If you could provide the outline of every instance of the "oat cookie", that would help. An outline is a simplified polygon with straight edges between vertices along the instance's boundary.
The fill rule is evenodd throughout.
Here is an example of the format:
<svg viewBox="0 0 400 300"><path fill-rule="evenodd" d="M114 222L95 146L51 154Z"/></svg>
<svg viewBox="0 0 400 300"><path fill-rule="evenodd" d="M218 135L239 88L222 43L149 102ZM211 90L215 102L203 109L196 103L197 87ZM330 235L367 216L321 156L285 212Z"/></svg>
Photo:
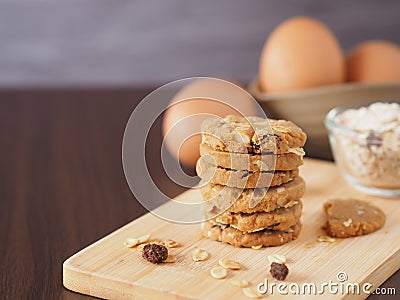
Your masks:
<svg viewBox="0 0 400 300"><path fill-rule="evenodd" d="M227 169L213 165L206 161L207 156L203 156L197 161L196 169L198 176L205 182L240 188L262 188L270 186L277 186L290 181L295 177L298 176L299 170L297 169L285 171L257 171L237 170Z"/></svg>
<svg viewBox="0 0 400 300"><path fill-rule="evenodd" d="M238 230L228 226L228 227L218 225L214 225L209 222L205 222L203 229L203 235L208 238L212 240L228 243L237 247L265 246L265 247L282 245L291 241L297 238L301 230L301 224L299 223L284 231L265 230L253 233L244 233Z"/></svg>
<svg viewBox="0 0 400 300"><path fill-rule="evenodd" d="M335 237L343 238L368 234L382 228L385 222L386 217L383 211L377 207L364 201L353 199L334 199L326 202L323 207L328 219L326 227L328 235Z"/></svg>
<svg viewBox="0 0 400 300"><path fill-rule="evenodd" d="M277 154L279 155L269 154L251 154L233 153L215 150L206 144L200 144L200 154L203 156L210 156L214 162L214 165L226 168L238 170L260 171L277 170L292 170L297 168L303 164L303 156L293 153Z"/></svg>
<svg viewBox="0 0 400 300"><path fill-rule="evenodd" d="M213 219L211 223L216 223L229 225L234 228L243 232L256 232L261 231L266 228L273 230L286 230L299 222L300 220L303 205L300 199L297 204L289 208L280 208L268 213L263 212L250 214L242 213L235 213L225 212Z"/></svg>
<svg viewBox="0 0 400 300"><path fill-rule="evenodd" d="M202 142L217 150L229 152L244 153L252 153L256 154L263 153L271 153L281 154L289 152L292 149L304 146L307 136L299 127L290 121L268 119L257 117L242 117L230 115L222 119L217 117L208 119L204 121L201 127L202 133Z"/></svg>
<svg viewBox="0 0 400 300"><path fill-rule="evenodd" d="M303 196L305 188L305 181L300 177L295 177L293 180L280 186L267 188L253 189L243 189L227 187L220 185L210 184L201 188L201 192L205 201L204 206L206 214L216 216L224 211L236 213L270 212L281 207L290 207L296 204L298 199L299 199ZM252 203L256 203L255 207Z"/></svg>

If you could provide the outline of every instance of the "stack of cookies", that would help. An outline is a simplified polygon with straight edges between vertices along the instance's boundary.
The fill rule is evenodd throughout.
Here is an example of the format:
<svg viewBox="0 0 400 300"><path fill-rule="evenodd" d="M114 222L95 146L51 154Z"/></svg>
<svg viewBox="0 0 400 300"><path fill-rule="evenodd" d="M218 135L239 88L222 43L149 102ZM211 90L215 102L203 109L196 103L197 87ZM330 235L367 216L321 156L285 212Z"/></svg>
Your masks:
<svg viewBox="0 0 400 300"><path fill-rule="evenodd" d="M302 205L301 198L304 194L305 182L299 175L298 169L303 163L304 152L302 148L306 141L306 134L297 126L290 121L266 119L257 117L248 117L228 116L224 119L218 118L207 119L202 125L202 143L200 147L201 156L197 164L197 172L202 181L202 193L204 200L204 210L206 221L203 226L203 234L210 239L228 243L238 247L251 247L256 248L281 245L297 238L301 229L300 219L302 211Z"/></svg>

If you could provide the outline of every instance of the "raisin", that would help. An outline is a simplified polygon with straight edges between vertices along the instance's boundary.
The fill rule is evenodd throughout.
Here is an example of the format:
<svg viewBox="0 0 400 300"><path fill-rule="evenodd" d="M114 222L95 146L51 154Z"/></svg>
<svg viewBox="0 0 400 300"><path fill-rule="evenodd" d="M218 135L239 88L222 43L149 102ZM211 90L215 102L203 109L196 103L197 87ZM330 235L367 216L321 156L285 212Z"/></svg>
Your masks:
<svg viewBox="0 0 400 300"><path fill-rule="evenodd" d="M168 251L166 247L162 245L156 244L148 244L143 248L142 257L144 258L148 261L152 263L157 264L162 262L167 259L168 255Z"/></svg>
<svg viewBox="0 0 400 300"><path fill-rule="evenodd" d="M273 277L278 280L285 280L286 276L288 275L289 271L286 265L285 264L281 264L274 262L271 265L271 267L270 272Z"/></svg>
<svg viewBox="0 0 400 300"><path fill-rule="evenodd" d="M221 213L220 209L216 206L214 204L211 210L208 211L214 215L217 215Z"/></svg>
<svg viewBox="0 0 400 300"><path fill-rule="evenodd" d="M381 136L371 131L368 135L366 139L367 144L367 148L371 148L372 146L381 147L382 145L383 140Z"/></svg>
<svg viewBox="0 0 400 300"><path fill-rule="evenodd" d="M249 176L250 172L251 171L245 170L242 176L241 175L241 179L243 179L248 176Z"/></svg>

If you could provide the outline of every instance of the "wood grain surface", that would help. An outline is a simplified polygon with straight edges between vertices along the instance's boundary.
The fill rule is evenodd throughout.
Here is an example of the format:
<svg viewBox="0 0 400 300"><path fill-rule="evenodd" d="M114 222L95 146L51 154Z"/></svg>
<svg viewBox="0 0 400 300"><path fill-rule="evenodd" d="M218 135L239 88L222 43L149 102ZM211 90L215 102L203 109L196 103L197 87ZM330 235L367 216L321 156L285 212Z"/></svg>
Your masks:
<svg viewBox="0 0 400 300"><path fill-rule="evenodd" d="M367 283L377 287L400 267L400 229L397 225L397 217L400 212L399 199L383 199L375 197L368 197L355 191L344 182L334 164L315 160L307 160L302 168L302 175L308 185L304 197L303 229L298 239L285 245L257 250L245 248L238 248L201 237L201 224L186 225L164 221L150 213L131 223L78 253L64 263L64 284L68 289L108 299L149 298L180 299L243 299L240 288L233 288L229 283L229 279L248 280L255 286L266 278L271 282L280 283L267 275L268 269L267 255L276 253L286 255L290 271L286 282L299 284L314 283L319 287L325 282L338 282L337 274L345 272L349 282L362 284ZM326 234L320 227L324 225L325 217L322 211L322 204L327 198L348 196L364 199L376 204L386 213L387 219L384 228L370 235L355 238L339 239L332 243L318 243L317 236ZM172 239L182 244L180 248L170 249L171 253L177 256L177 262L158 265L150 264L141 257L141 252L123 245L127 237L138 237L152 233L152 237L161 240ZM234 259L245 265L242 271L230 271L226 280L216 280L210 276L210 269L217 264L219 259ZM364 299L369 295L364 293L352 295L325 293L316 297L323 299ZM204 249L210 253L210 258L203 262L192 262L191 251L195 248ZM197 203L202 199L200 191L194 189L179 196L183 201ZM162 211L174 210L173 201L158 208L158 215ZM273 297L285 299L288 295L280 295L276 292ZM308 299L310 295L296 295L296 298ZM174 211L177 216L188 212Z"/></svg>
<svg viewBox="0 0 400 300"><path fill-rule="evenodd" d="M121 145L124 129L131 112L137 104L152 89L140 88L97 89L82 88L78 89L30 89L0 89L0 277L0 299L86 299L90 297L68 291L62 285L62 263L70 256L146 212L144 208L134 199L127 185L123 174L121 160ZM400 288L400 273L396 272L383 286ZM184 189L160 182L166 186L171 196L181 193ZM384 296L370 296L371 299L390 299ZM161 136L158 122L155 132ZM155 159L154 167L159 166Z"/></svg>

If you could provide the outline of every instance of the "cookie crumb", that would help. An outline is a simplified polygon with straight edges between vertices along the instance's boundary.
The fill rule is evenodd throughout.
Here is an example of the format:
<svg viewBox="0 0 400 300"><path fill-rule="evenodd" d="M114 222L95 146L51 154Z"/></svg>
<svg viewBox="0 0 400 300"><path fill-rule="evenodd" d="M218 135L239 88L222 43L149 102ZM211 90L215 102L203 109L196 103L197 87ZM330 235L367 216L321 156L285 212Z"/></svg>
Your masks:
<svg viewBox="0 0 400 300"><path fill-rule="evenodd" d="M272 262L270 272L273 277L278 280L285 280L286 276L288 275L289 271L288 267L283 263L280 263Z"/></svg>
<svg viewBox="0 0 400 300"><path fill-rule="evenodd" d="M306 245L306 248L310 248L309 249L314 247L314 243L312 242L308 242L310 243L306 243L305 247Z"/></svg>
<svg viewBox="0 0 400 300"><path fill-rule="evenodd" d="M156 264L160 263L164 261L168 258L168 248L162 245L156 244L151 243L153 244L148 244L144 246L142 253L142 257L146 259L148 261L154 264Z"/></svg>

